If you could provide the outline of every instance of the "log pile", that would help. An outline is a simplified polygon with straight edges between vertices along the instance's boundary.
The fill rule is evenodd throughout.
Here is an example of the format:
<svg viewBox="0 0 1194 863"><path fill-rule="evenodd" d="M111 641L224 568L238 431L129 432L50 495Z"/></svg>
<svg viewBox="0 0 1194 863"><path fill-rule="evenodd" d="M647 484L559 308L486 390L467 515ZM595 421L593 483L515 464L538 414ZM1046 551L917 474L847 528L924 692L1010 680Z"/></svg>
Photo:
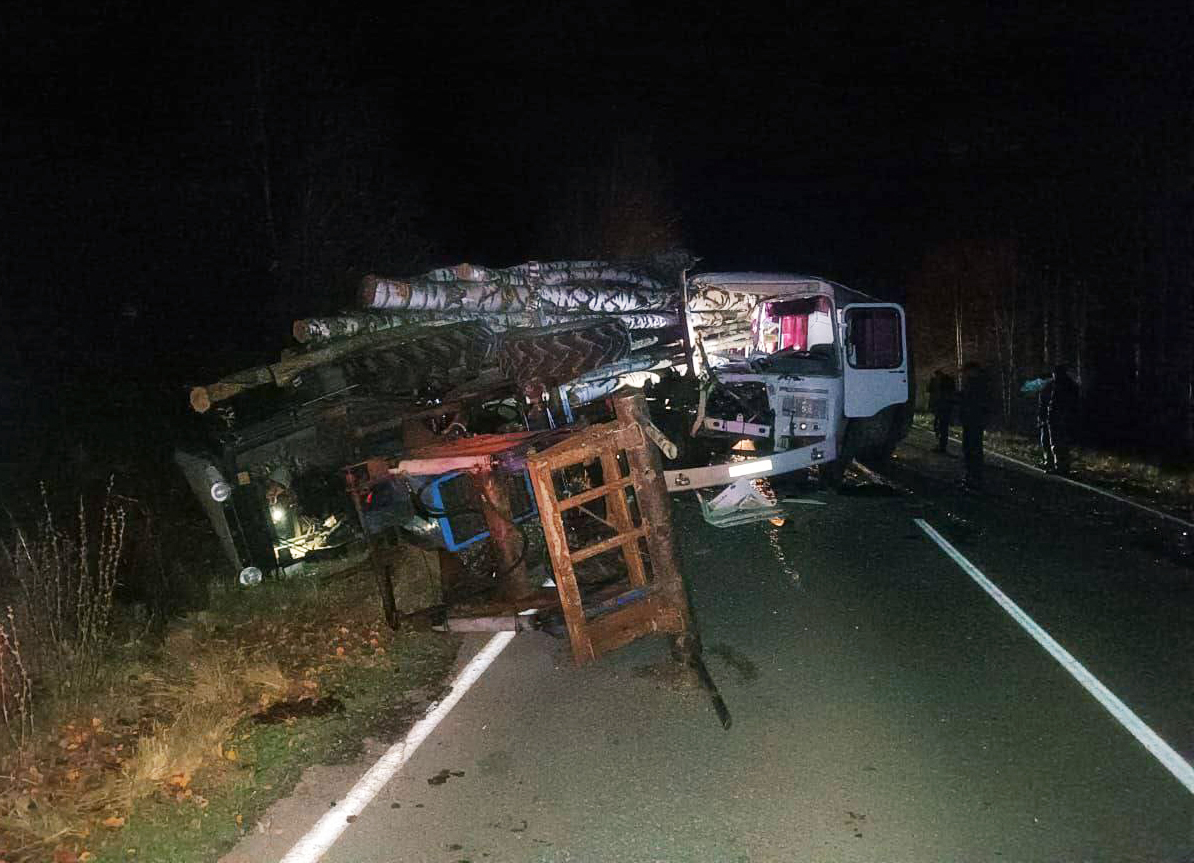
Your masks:
<svg viewBox="0 0 1194 863"><path fill-rule="evenodd" d="M570 323L595 318L618 318L633 335L638 345L671 345L682 356L689 333L715 343L749 332L754 296L709 288L687 298L688 318L684 319L685 291L683 272L693 261L686 256L661 265L637 266L599 261L531 262L499 270L465 263L402 279L370 275L363 277L359 292L360 309L333 316L296 319L291 333L301 347L274 363L249 369L191 391L191 406L201 414L220 402L259 386L288 386L303 371L373 351L392 348L437 328L472 321L498 336L512 330Z"/></svg>
<svg viewBox="0 0 1194 863"><path fill-rule="evenodd" d="M298 343L314 346L369 333L410 326L446 324L469 320L481 320L497 333L509 329L566 323L580 318L578 314L521 312L489 313L478 311L448 310L450 311L378 312L371 311L347 312L338 315L300 319L293 323L293 336ZM654 330L677 326L682 322L678 312L628 312L600 317L618 317L629 330Z"/></svg>
<svg viewBox="0 0 1194 863"><path fill-rule="evenodd" d="M370 274L362 280L360 299L362 308L384 310L410 310L508 312L532 311L537 309L574 310L601 314L676 309L680 287L678 282L668 284L643 271L592 261L545 263L533 262L504 269L490 269L469 264L439 269L408 279L389 279Z"/></svg>

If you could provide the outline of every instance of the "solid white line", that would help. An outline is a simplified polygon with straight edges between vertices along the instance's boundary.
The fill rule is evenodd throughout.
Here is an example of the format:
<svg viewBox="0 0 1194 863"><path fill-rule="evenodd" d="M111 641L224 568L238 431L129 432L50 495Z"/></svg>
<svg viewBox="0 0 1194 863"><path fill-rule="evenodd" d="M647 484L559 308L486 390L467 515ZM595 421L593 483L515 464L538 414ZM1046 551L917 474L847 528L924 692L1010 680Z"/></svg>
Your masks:
<svg viewBox="0 0 1194 863"><path fill-rule="evenodd" d="M1054 480L1063 482L1095 493L1114 500L1188 528L1194 528L1194 522L1188 521L1160 510L1116 494L1100 487L1068 477L1048 474L1042 469L1023 460L988 449L985 454L997 459L1013 463L1030 471L1050 477ZM961 439L951 435L949 440L961 444Z"/></svg>
<svg viewBox="0 0 1194 863"><path fill-rule="evenodd" d="M464 668L454 682L449 693L412 727L404 738L390 747L360 779L336 807L324 814L308 833L301 838L282 859L279 863L315 863L326 853L348 826L350 817L358 816L432 732L516 635L513 631L498 632Z"/></svg>
<svg viewBox="0 0 1194 863"><path fill-rule="evenodd" d="M1034 639L1051 655L1126 729L1189 791L1194 794L1194 769L1115 695L1034 621L978 569L924 520L917 518L914 522L1021 626Z"/></svg>
<svg viewBox="0 0 1194 863"><path fill-rule="evenodd" d="M1160 510L1119 495L1097 486L1064 476L1050 475L1035 466L1016 458L993 451L989 451L990 455L1042 474L1049 476L1053 479L1090 491L1175 523L1185 527L1194 528L1194 523L1180 518Z"/></svg>

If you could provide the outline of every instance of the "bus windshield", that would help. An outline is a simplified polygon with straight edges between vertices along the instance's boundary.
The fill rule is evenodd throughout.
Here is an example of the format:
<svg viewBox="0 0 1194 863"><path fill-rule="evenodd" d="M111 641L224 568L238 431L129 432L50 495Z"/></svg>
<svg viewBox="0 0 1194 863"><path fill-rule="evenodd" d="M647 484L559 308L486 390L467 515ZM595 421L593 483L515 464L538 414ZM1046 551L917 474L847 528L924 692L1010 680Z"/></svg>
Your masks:
<svg viewBox="0 0 1194 863"><path fill-rule="evenodd" d="M827 375L836 373L839 367L838 352L834 335L833 308L829 296L814 296L760 303L752 315L751 361L771 371L796 374Z"/></svg>

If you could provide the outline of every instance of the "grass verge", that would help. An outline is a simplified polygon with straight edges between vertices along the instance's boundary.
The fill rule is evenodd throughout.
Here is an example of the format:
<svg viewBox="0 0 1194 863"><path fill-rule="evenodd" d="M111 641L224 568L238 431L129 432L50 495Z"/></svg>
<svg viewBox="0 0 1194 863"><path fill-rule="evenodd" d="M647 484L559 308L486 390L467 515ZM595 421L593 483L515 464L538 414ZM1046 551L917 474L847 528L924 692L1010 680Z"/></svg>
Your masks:
<svg viewBox="0 0 1194 863"><path fill-rule="evenodd" d="M105 668L105 679L85 711L61 716L21 752L9 753L7 786L0 795L0 863L41 860L63 863L215 860L249 830L268 828L258 823L266 808L294 788L305 766L354 758L367 737L397 738L439 692L456 654L457 642L440 634L389 631L382 620L370 575L362 572L322 586L310 579L265 583L253 590L231 589L214 597L211 609L177 622L153 649L130 645Z"/></svg>

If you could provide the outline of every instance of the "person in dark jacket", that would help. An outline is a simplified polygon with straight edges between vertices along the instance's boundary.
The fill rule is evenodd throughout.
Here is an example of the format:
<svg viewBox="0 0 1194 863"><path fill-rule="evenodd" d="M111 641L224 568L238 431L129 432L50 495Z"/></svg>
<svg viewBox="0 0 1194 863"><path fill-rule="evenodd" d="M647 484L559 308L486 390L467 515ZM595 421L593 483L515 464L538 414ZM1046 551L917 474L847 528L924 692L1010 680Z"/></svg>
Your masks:
<svg viewBox="0 0 1194 863"><path fill-rule="evenodd" d="M1047 374L1025 386L1031 386L1043 383L1037 390L1037 422L1042 455L1039 467L1049 473L1053 460L1050 432L1048 422L1049 403L1052 397L1054 382L1051 374Z"/></svg>
<svg viewBox="0 0 1194 863"><path fill-rule="evenodd" d="M1046 472L1064 475L1069 471L1069 445L1078 399L1078 386L1069 376L1067 367L1063 364L1055 366L1051 378L1040 391L1038 397L1038 421L1042 454L1042 467Z"/></svg>
<svg viewBox="0 0 1194 863"><path fill-rule="evenodd" d="M982 487L984 454L983 449L983 436L990 408L990 384L983 368L977 362L971 361L963 366L961 386L958 396L958 417L963 429L964 486L978 490Z"/></svg>
<svg viewBox="0 0 1194 863"><path fill-rule="evenodd" d="M936 369L929 383L929 409L934 419L934 429L937 439L936 452L942 453L946 452L949 433L956 396L956 388L954 378L941 369Z"/></svg>

